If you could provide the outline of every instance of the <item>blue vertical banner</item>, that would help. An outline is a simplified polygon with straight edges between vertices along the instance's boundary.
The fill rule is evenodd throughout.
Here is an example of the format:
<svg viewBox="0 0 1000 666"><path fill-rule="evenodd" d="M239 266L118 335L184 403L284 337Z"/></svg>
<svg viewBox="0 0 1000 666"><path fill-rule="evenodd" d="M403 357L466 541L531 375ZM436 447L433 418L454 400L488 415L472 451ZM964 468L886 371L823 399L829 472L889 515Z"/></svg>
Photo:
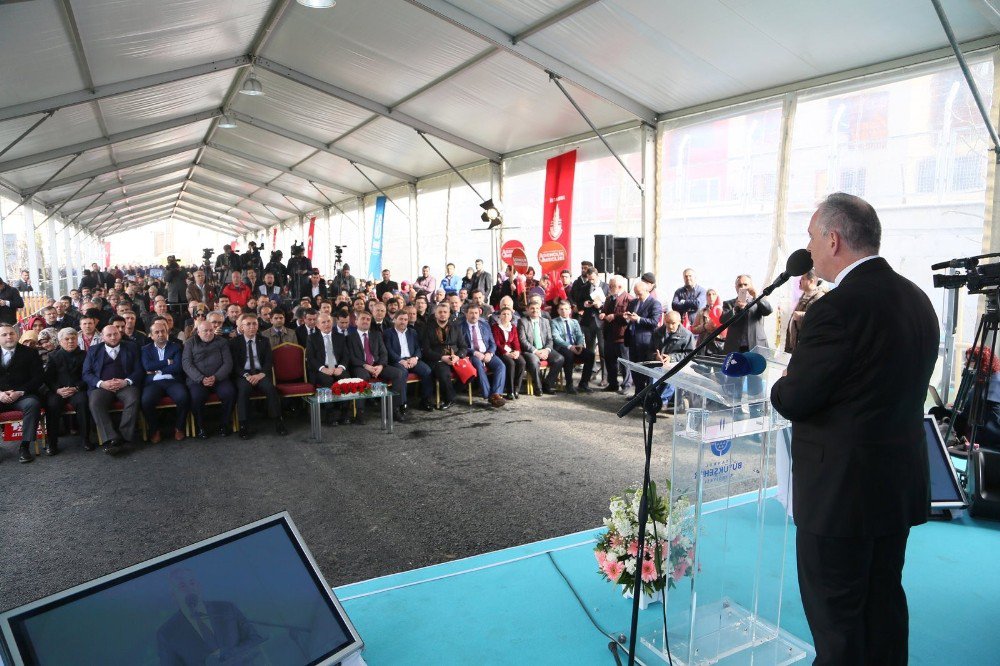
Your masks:
<svg viewBox="0 0 1000 666"><path fill-rule="evenodd" d="M370 278L378 279L381 273L383 238L384 217L386 200L386 196L380 196L376 198L374 220L372 232L370 261L368 273Z"/></svg>

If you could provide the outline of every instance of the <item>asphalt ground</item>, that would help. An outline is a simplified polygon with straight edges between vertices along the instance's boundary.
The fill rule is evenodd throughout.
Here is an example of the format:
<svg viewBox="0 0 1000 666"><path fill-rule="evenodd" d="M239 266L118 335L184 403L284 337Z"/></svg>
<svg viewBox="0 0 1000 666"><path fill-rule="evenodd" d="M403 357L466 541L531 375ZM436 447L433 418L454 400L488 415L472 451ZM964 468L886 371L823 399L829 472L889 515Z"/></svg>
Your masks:
<svg viewBox="0 0 1000 666"><path fill-rule="evenodd" d="M597 392L589 395L526 397L495 411L477 397L472 408L461 400L448 412L411 411L410 423L397 423L393 435L379 430L377 402L371 403L367 425L325 427L325 443L309 442L308 414L303 410L287 419L290 435L279 438L266 423L256 438L244 442L235 437L140 444L119 458L83 450L75 437L65 436L59 456L18 464L16 443L0 445L0 609L11 608L287 509L330 584L335 586L596 527L607 513L609 497L642 481L642 423L637 412L621 420L613 414L625 401L619 394ZM669 474L671 417L659 418L653 465L654 481Z"/></svg>

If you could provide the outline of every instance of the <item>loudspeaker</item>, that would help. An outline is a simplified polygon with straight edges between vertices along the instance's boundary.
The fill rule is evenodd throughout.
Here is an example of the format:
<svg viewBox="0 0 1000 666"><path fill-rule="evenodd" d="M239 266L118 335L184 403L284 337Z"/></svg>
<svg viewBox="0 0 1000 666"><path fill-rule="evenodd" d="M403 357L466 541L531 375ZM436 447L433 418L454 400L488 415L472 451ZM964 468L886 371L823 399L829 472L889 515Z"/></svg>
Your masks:
<svg viewBox="0 0 1000 666"><path fill-rule="evenodd" d="M642 239L638 237L626 237L624 238L614 238L614 265L616 273L628 278L639 278L643 272L642 259Z"/></svg>
<svg viewBox="0 0 1000 666"><path fill-rule="evenodd" d="M972 492L969 497L970 504L969 513L971 517L1000 520L1000 452L984 449L980 449L970 452L968 461L969 473L972 478Z"/></svg>
<svg viewBox="0 0 1000 666"><path fill-rule="evenodd" d="M594 258L593 260L596 271L603 273L615 273L615 268L614 245L615 237L609 234L607 235L594 235Z"/></svg>

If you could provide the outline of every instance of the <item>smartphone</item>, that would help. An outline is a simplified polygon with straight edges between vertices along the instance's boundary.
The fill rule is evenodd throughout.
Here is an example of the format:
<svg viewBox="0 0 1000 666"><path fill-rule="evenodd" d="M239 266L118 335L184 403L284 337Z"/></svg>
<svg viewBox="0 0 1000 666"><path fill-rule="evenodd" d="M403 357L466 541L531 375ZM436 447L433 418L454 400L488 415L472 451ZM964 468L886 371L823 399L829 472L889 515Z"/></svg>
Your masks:
<svg viewBox="0 0 1000 666"><path fill-rule="evenodd" d="M740 288L738 292L739 298L740 300L745 301L749 300L748 295L749 297L749 290L746 288Z"/></svg>

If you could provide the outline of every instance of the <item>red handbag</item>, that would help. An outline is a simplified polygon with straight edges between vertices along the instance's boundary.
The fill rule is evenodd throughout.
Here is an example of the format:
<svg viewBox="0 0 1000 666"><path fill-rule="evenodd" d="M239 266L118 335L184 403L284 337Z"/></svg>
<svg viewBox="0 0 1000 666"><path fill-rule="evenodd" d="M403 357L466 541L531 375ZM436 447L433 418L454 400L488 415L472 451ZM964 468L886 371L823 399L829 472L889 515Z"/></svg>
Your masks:
<svg viewBox="0 0 1000 666"><path fill-rule="evenodd" d="M460 358L452 367L454 372L463 384L467 383L470 379L476 376L477 372L475 368L468 358Z"/></svg>

